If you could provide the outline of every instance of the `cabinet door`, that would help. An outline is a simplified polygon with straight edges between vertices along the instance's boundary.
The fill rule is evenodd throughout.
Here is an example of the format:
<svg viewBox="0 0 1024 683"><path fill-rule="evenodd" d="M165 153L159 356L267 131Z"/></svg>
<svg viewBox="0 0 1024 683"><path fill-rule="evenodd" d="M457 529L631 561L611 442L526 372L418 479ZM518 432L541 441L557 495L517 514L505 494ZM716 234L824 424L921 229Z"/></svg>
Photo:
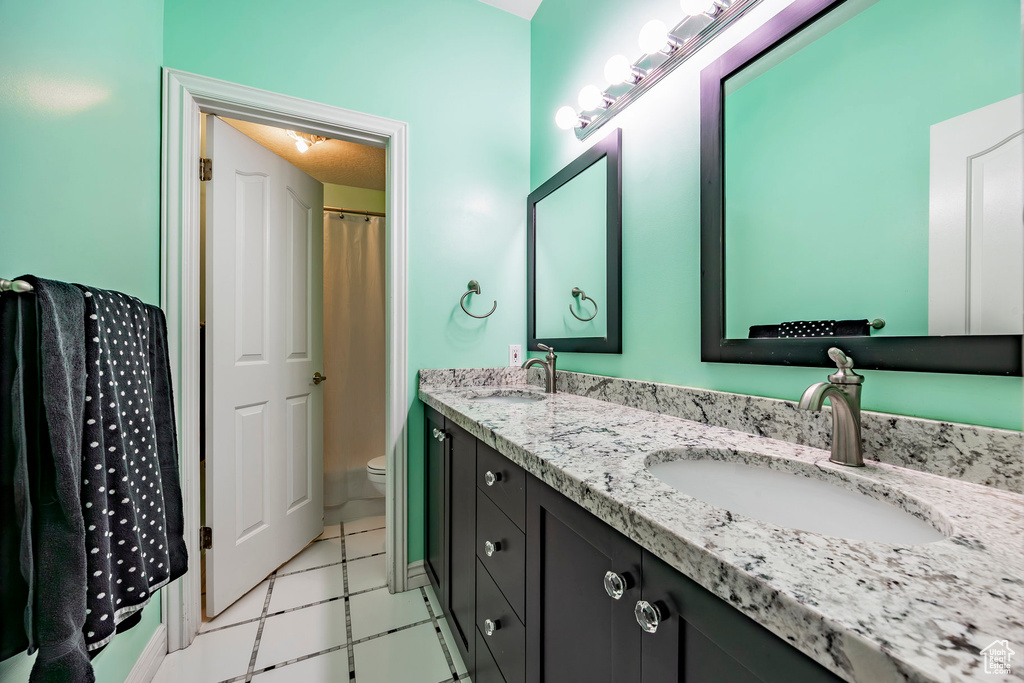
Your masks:
<svg viewBox="0 0 1024 683"><path fill-rule="evenodd" d="M444 418L430 407L425 407L425 530L426 569L430 580L442 605L447 605L447 572L446 568L447 546L445 526L447 441L444 435Z"/></svg>
<svg viewBox="0 0 1024 683"><path fill-rule="evenodd" d="M661 560L643 551L643 600L657 610L658 621L655 633L644 632L642 639L642 683L667 683L717 681L736 683L838 683L840 679L794 648Z"/></svg>
<svg viewBox="0 0 1024 683"><path fill-rule="evenodd" d="M474 625L475 621L476 525L476 459L477 439L450 421L446 421L451 446L449 470L449 566L449 587L448 602L451 617L450 624L461 654L472 672L475 644Z"/></svg>
<svg viewBox="0 0 1024 683"><path fill-rule="evenodd" d="M527 680L531 683L563 683L567 681L586 681L590 683L639 683L641 635L633 614L634 606L640 598L641 552L637 545L535 478L529 476L527 484ZM614 572L625 581L620 599L611 598L604 587L606 572Z"/></svg>

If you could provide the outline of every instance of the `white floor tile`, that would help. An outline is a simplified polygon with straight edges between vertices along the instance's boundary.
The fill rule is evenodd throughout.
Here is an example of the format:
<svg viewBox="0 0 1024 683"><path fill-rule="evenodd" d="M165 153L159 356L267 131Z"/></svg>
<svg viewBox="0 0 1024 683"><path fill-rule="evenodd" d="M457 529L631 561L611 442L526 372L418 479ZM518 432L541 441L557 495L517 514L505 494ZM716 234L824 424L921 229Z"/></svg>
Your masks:
<svg viewBox="0 0 1024 683"><path fill-rule="evenodd" d="M380 516L367 517L344 523L344 529L346 535L368 530L381 529L385 527L385 516Z"/></svg>
<svg viewBox="0 0 1024 683"><path fill-rule="evenodd" d="M428 618L428 613L420 592L416 590L392 595L385 588L350 597L350 605L352 625L352 639L356 640L420 621Z"/></svg>
<svg viewBox="0 0 1024 683"><path fill-rule="evenodd" d="M350 560L375 554L385 552L385 531L384 528L345 536L345 551L346 559Z"/></svg>
<svg viewBox="0 0 1024 683"><path fill-rule="evenodd" d="M300 656L324 650L347 642L344 600L336 600L331 602L320 604L268 618L265 622L256 661L256 669L290 660Z"/></svg>
<svg viewBox="0 0 1024 683"><path fill-rule="evenodd" d="M225 626L260 617L264 606L269 581L263 581L211 620L204 621L200 628L200 633Z"/></svg>
<svg viewBox="0 0 1024 683"><path fill-rule="evenodd" d="M343 648L333 652L308 659L263 673L255 675L253 679L253 683L337 683L343 681L349 681L348 656L347 649Z"/></svg>
<svg viewBox="0 0 1024 683"><path fill-rule="evenodd" d="M308 546L292 559L280 567L277 571L279 575L311 568L340 563L342 559L341 552L341 539L337 537L315 542Z"/></svg>
<svg viewBox="0 0 1024 683"><path fill-rule="evenodd" d="M213 683L246 674L259 623L254 623L238 625L218 631L198 635L189 647L169 654L165 658L153 680L156 683L179 683L184 680L190 683Z"/></svg>
<svg viewBox="0 0 1024 683"><path fill-rule="evenodd" d="M377 556L360 558L347 563L349 592L353 593L372 588L378 588L387 585L386 566L386 555L378 555Z"/></svg>
<svg viewBox="0 0 1024 683"><path fill-rule="evenodd" d="M445 617L439 617L439 625L457 672L461 675L467 673L468 669L465 664L457 647L455 638Z"/></svg>
<svg viewBox="0 0 1024 683"><path fill-rule="evenodd" d="M340 564L295 574L275 578L269 609L270 614L289 608L306 605L343 595L344 590L342 566Z"/></svg>
<svg viewBox="0 0 1024 683"><path fill-rule="evenodd" d="M428 584L424 589L426 593L435 617L442 618L443 616L442 610L437 596L432 584Z"/></svg>
<svg viewBox="0 0 1024 683"><path fill-rule="evenodd" d="M452 678L432 624L425 624L355 645L354 650L357 683L435 683Z"/></svg>
<svg viewBox="0 0 1024 683"><path fill-rule="evenodd" d="M323 533L319 536L317 540L332 538L338 538L341 534L341 524L334 524L332 525L325 525Z"/></svg>

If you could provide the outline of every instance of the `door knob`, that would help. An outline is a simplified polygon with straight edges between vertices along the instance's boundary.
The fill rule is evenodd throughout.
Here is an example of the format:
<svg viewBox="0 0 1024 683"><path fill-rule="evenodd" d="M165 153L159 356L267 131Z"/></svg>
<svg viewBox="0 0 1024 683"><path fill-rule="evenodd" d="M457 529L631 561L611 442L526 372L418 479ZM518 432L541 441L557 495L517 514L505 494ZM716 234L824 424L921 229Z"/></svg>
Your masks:
<svg viewBox="0 0 1024 683"><path fill-rule="evenodd" d="M485 554L489 557L493 556L495 552L501 551L501 543L499 542L486 541L484 545L485 547Z"/></svg>
<svg viewBox="0 0 1024 683"><path fill-rule="evenodd" d="M495 473L491 471L487 471L484 478L487 486L492 486L498 481L502 478L500 473Z"/></svg>
<svg viewBox="0 0 1024 683"><path fill-rule="evenodd" d="M328 379L327 377L319 372L315 372L313 376L313 384L318 385Z"/></svg>
<svg viewBox="0 0 1024 683"><path fill-rule="evenodd" d="M484 629L485 635L489 637L493 635L495 631L500 629L500 621L496 620L486 619L484 623Z"/></svg>
<svg viewBox="0 0 1024 683"><path fill-rule="evenodd" d="M652 634L657 631L662 615L657 606L652 604L645 600L637 601L635 608L635 617L637 622L644 631Z"/></svg>

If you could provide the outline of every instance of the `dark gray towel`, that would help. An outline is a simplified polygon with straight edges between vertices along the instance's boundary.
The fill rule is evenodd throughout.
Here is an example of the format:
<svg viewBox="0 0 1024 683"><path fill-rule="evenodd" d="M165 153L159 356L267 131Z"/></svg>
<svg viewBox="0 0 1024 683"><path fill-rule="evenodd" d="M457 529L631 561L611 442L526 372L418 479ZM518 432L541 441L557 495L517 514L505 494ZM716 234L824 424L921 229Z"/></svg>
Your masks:
<svg viewBox="0 0 1024 683"><path fill-rule="evenodd" d="M184 537L183 508L180 485L177 436L172 383L165 316L160 308L150 305L145 306L150 321L149 350L150 370L152 381L154 419L164 498L164 513L170 561L170 581L175 580L187 572L188 558Z"/></svg>
<svg viewBox="0 0 1024 683"><path fill-rule="evenodd" d="M95 679L88 657L82 630L86 617L86 586L85 531L80 497L82 412L85 392L84 298L74 285L31 277L24 277L34 286L38 317L38 346L29 338L24 339L26 349L38 348L43 412L46 428L40 436L29 467L31 513L34 517L28 553L33 573L29 638L31 648L40 650L29 679L33 683L56 681L93 683Z"/></svg>

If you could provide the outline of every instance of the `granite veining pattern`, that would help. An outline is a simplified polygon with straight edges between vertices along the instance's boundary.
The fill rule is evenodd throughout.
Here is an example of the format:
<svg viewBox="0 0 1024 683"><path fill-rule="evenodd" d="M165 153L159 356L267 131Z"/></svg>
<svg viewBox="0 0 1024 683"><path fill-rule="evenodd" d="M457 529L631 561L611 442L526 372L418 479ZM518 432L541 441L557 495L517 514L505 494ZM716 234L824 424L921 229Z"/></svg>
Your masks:
<svg viewBox="0 0 1024 683"><path fill-rule="evenodd" d="M827 451L636 408L568 393L548 395L507 373L513 384L494 385L468 380L468 376L440 384L421 374L420 398L484 442L848 681L1023 681L1024 665L1017 661L1010 676L985 675L980 651L996 639L1007 639L1019 652L1024 643L1024 495L875 462L856 469L831 464ZM773 468L805 473L811 466L840 485L889 502L929 522L948 537L925 545L900 545L855 541L790 529L731 513L683 494L653 477L644 467L648 461L690 456L703 450L735 452L737 459L770 459ZM483 385L496 392L536 392L543 400L511 404L478 401Z"/></svg>
<svg viewBox="0 0 1024 683"><path fill-rule="evenodd" d="M865 457L895 465L1020 493L1024 491L1024 432L983 427L866 411L862 411L862 420ZM797 402L650 382L560 371L557 378L559 391L786 441L830 449L832 432L830 407L818 412L797 410ZM529 383L543 388L543 372L536 368L529 372ZM829 372L823 369L822 382Z"/></svg>

